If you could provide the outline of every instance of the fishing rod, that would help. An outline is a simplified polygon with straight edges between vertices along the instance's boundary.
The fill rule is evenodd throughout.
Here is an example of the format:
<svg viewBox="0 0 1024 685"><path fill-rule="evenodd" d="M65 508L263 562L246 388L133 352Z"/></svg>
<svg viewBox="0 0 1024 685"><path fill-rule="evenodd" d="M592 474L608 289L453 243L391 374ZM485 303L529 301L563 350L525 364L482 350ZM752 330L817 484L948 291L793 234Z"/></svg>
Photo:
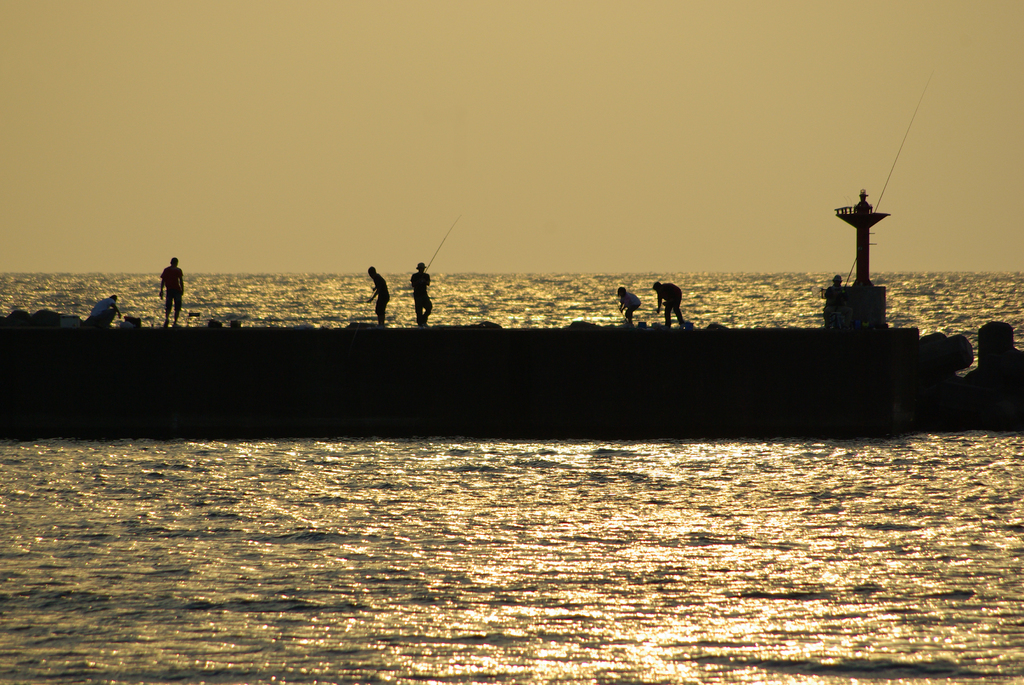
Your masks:
<svg viewBox="0 0 1024 685"><path fill-rule="evenodd" d="M437 255L449 235L461 217L461 213L458 218L453 223L444 237L431 259L426 266L425 271L429 269L432 262Z"/></svg>
<svg viewBox="0 0 1024 685"><path fill-rule="evenodd" d="M881 192L875 204L875 211L877 211L886 188L907 138L922 101L932 78L934 74L934 69L925 86L906 132L888 176Z"/></svg>

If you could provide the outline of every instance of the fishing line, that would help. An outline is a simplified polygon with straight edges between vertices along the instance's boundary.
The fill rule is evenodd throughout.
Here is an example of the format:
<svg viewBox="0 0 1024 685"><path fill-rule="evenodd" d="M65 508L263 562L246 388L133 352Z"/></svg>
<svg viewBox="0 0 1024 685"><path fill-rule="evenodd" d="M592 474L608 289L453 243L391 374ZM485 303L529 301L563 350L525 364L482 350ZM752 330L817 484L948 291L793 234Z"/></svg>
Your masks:
<svg viewBox="0 0 1024 685"><path fill-rule="evenodd" d="M458 218L453 223L444 237L431 259L426 266L425 271L429 269L432 262L437 255L449 235L461 217L461 213Z"/></svg>
<svg viewBox="0 0 1024 685"><path fill-rule="evenodd" d="M933 75L934 75L934 69L925 86L906 132L888 176L878 199L875 204L875 213L877 211L886 188L907 138L915 118Z"/></svg>

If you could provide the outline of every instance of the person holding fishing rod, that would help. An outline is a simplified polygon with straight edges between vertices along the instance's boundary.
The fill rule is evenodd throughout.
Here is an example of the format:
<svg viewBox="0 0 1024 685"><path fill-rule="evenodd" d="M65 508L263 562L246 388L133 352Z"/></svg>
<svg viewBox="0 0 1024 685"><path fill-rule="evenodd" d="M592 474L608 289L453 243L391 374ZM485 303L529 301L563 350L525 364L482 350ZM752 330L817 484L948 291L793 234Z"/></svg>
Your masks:
<svg viewBox="0 0 1024 685"><path fill-rule="evenodd" d="M832 326L832 315L835 313L842 315L842 327L849 329L852 325L853 309L848 306L848 296L845 289L842 285L842 279L840 275L835 275L833 279L833 284L822 293L822 296L826 302L823 313L826 329Z"/></svg>
<svg viewBox="0 0 1024 685"><path fill-rule="evenodd" d="M432 310L432 303L427 291L430 284L430 278L429 274L425 272L426 265L421 262L417 266L417 271L413 273L410 280L413 290L413 294L417 325L422 328L425 328L427 324L427 319Z"/></svg>
<svg viewBox="0 0 1024 685"><path fill-rule="evenodd" d="M417 272L413 273L410 280L412 285L417 325L424 329L427 325L427 320L432 310L432 302L426 289L430 286L430 277L427 271L457 223L462 218L460 214L446 234L428 264L420 262L417 266Z"/></svg>
<svg viewBox="0 0 1024 685"><path fill-rule="evenodd" d="M374 285L371 295L367 302L369 302L376 298L375 312L378 319L378 324L381 329L385 326L385 315L387 304L390 298L387 284L384 278L378 274L375 268L372 265L368 270L368 274L373 281Z"/></svg>

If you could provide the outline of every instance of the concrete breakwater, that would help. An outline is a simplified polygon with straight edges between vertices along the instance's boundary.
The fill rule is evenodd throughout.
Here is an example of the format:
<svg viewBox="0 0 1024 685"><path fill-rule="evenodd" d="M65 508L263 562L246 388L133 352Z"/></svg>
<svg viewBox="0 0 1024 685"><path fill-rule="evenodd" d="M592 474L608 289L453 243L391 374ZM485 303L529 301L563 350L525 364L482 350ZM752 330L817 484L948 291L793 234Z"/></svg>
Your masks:
<svg viewBox="0 0 1024 685"><path fill-rule="evenodd" d="M23 327L0 330L0 352L6 367L5 389L0 398L0 435L5 437L194 438L464 435L468 437L642 439L702 437L880 436L911 430L917 393L918 333L916 329L849 331L802 329L675 330L442 328L416 329L65 329Z"/></svg>
<svg viewBox="0 0 1024 685"><path fill-rule="evenodd" d="M990 322L979 328L977 367L963 375L957 373L971 367L975 360L974 349L965 335L946 336L940 332L921 337L919 361L919 391L916 426L922 430L951 431L978 430L1016 431L1024 430L1024 353L1015 348L1012 325L1002 322Z"/></svg>

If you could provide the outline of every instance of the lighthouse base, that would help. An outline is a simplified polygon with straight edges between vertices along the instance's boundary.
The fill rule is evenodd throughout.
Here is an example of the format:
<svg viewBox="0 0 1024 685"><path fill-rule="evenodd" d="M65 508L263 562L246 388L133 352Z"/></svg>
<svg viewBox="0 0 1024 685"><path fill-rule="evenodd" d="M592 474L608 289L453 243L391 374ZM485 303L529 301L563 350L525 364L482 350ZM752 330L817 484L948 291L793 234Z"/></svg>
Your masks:
<svg viewBox="0 0 1024 685"><path fill-rule="evenodd" d="M879 286L855 286L845 289L848 296L848 304L853 310L853 320L861 322L861 327L874 328L886 327L886 288Z"/></svg>

